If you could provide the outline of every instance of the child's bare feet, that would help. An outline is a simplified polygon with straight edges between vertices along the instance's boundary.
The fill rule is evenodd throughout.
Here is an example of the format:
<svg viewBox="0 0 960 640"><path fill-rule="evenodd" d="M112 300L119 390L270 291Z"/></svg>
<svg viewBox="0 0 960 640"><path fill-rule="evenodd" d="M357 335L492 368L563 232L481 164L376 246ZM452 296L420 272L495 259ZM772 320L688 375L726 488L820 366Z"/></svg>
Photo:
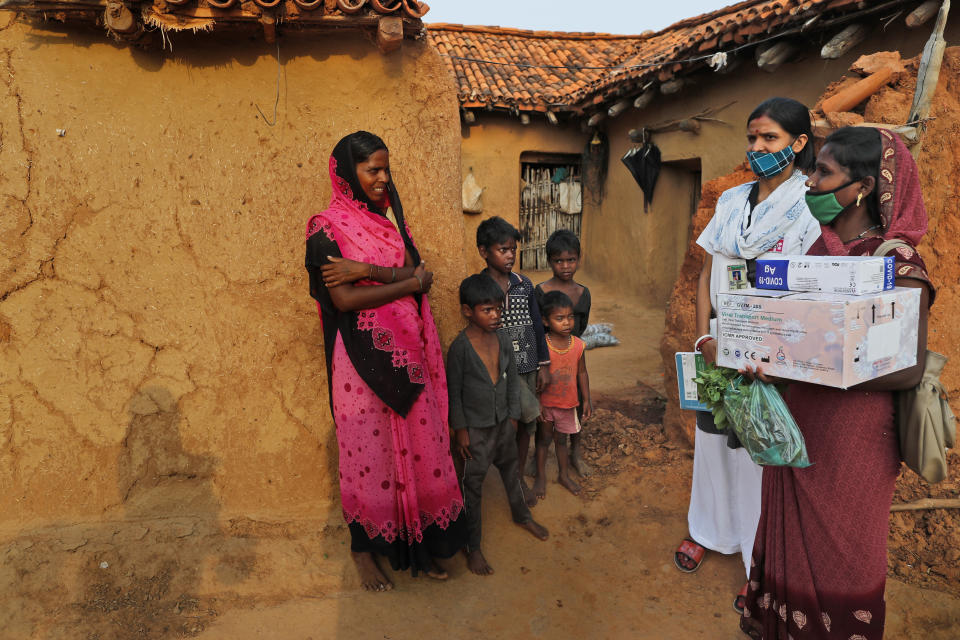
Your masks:
<svg viewBox="0 0 960 640"><path fill-rule="evenodd" d="M477 550L467 552L468 564L469 570L475 574L484 576L493 574L494 572L493 568L488 564L481 550L477 549Z"/></svg>
<svg viewBox="0 0 960 640"><path fill-rule="evenodd" d="M546 487L545 474L540 474L542 475L538 475L534 482L533 491L537 499L544 499L546 495Z"/></svg>
<svg viewBox="0 0 960 640"><path fill-rule="evenodd" d="M369 591L387 591L392 590L393 584L380 570L372 553L361 553L351 552L351 555L357 567L363 588Z"/></svg>
<svg viewBox="0 0 960 640"><path fill-rule="evenodd" d="M528 458L528 460L524 471L524 475L531 477L536 477L537 473L536 466L536 461L535 456Z"/></svg>
<svg viewBox="0 0 960 640"><path fill-rule="evenodd" d="M570 491L575 496L579 495L581 491L581 487L575 482L567 475L562 474L558 476L558 483Z"/></svg>
<svg viewBox="0 0 960 640"><path fill-rule="evenodd" d="M442 581L448 579L449 575L435 559L431 558L431 567L426 571L426 575L430 578Z"/></svg>
<svg viewBox="0 0 960 640"><path fill-rule="evenodd" d="M592 473L592 469L582 458L578 453L571 453L570 460L570 465L578 475L582 478L590 476Z"/></svg>
<svg viewBox="0 0 960 640"><path fill-rule="evenodd" d="M519 523L519 526L527 530L540 540L544 541L548 539L549 533L546 528L535 521L531 519L530 521L523 523Z"/></svg>
<svg viewBox="0 0 960 640"><path fill-rule="evenodd" d="M534 493L527 484L526 481L521 478L520 483L525 502L528 508L531 508L537 505L538 499L537 494Z"/></svg>

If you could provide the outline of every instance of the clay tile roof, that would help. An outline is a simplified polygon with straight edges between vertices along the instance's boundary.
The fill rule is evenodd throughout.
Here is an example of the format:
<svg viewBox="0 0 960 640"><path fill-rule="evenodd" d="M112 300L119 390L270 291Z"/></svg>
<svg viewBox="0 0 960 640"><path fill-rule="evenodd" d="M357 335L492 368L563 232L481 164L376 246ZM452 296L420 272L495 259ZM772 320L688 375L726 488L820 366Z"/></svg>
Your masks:
<svg viewBox="0 0 960 640"><path fill-rule="evenodd" d="M465 107L489 106L510 109L529 110L566 109L571 96L599 80L606 71L589 67L605 67L613 65L640 42L640 37L605 34L534 31L497 27L469 26L446 24L429 24L428 37L444 58L458 81L461 101ZM470 59L484 60L489 62L474 62Z"/></svg>
<svg viewBox="0 0 960 640"><path fill-rule="evenodd" d="M838 32L852 14L872 14L882 7L890 14L891 3L864 3L858 0L748 0L718 10L681 21L659 32L635 35L534 31L497 27L444 24L427 24L429 41L436 47L458 81L460 103L466 108L487 107L520 111L582 111L586 106L612 101L623 95L637 95L649 81L664 81L676 75L705 67L708 56L780 35L797 34L812 18L820 17L804 34L828 27Z"/></svg>

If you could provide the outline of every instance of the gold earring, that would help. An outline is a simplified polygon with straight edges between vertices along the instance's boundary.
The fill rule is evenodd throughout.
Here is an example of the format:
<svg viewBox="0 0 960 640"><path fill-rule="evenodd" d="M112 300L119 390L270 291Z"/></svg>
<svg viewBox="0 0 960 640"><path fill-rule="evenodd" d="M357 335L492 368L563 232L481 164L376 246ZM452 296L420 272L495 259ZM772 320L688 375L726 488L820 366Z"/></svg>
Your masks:
<svg viewBox="0 0 960 640"><path fill-rule="evenodd" d="M856 206L859 207L863 198L863 193L859 193L856 200Z"/></svg>

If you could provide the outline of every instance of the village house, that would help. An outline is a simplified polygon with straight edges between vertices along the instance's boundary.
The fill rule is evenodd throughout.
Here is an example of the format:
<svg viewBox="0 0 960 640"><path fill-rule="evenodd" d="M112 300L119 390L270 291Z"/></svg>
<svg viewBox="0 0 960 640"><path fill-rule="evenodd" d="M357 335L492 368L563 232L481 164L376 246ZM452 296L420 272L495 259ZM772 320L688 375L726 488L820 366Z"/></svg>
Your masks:
<svg viewBox="0 0 960 640"><path fill-rule="evenodd" d="M752 0L679 22L661 31L633 36L532 31L496 27L429 24L430 38L456 79L461 110L463 178L472 177L482 190L482 213L464 213L468 247L480 218L500 214L528 235L520 260L520 269L547 269L542 246L554 228L572 228L582 235L586 272L595 277L613 281L656 306L667 304L690 240L690 225L703 183L727 174L744 160L744 132L748 113L765 98L780 95L794 98L812 107L828 85L840 79L859 56L878 51L899 51L904 59L920 54L929 36L939 3L914 0L863 3L857 0ZM648 141L660 149L660 172L649 201L621 159ZM569 182L582 183L582 208L560 204ZM946 42L955 42L960 34L960 22L955 18L947 24ZM643 30L643 24L624 25L624 31Z"/></svg>
<svg viewBox="0 0 960 640"><path fill-rule="evenodd" d="M734 572L718 563L693 588L667 564L684 523L689 459L665 436L655 409L642 423L606 407L602 456L618 460L596 478L593 492L576 498L552 493L551 541L515 541L505 508L499 530L505 561L495 577L472 577L461 567L445 585L397 574L394 594L363 594L352 562L337 491L337 444L327 399L321 330L302 264L304 223L329 199L328 156L337 139L359 128L378 133L390 144L393 174L419 248L437 279L429 297L445 346L462 326L457 296L460 279L482 266L474 248L475 228L486 217L500 214L527 234L519 269L546 269L543 243L554 228L569 227L583 236L586 273L667 312L666 353L691 340L683 311L698 264L690 239L712 210L708 192L743 162L745 116L764 97L788 94L812 106L860 55L889 49L909 58L921 53L939 3L916 0L751 0L639 36L534 31L424 23L427 5L413 0L0 0L0 427L0 576L2 637L297 638L391 637L682 636L731 626L714 608ZM952 149L960 123L959 51L951 52L950 93L929 124L920 166L931 217L930 263L940 285L931 344L960 362L960 328L947 325L960 302L957 199L960 169ZM936 563L906 545L935 531L933 521L902 524L897 569L921 580L955 579L955 562L956 539L942 535ZM891 600L902 614L898 628L948 625L957 620L954 596L902 584ZM649 141L660 150L659 175L650 199L620 159ZM859 109L819 124L821 131L863 115ZM950 43L960 35L955 18L946 27ZM955 398L960 376L943 376ZM639 450L654 454L638 473ZM525 557L523 542L541 546ZM650 389L651 407L663 401Z"/></svg>
<svg viewBox="0 0 960 640"><path fill-rule="evenodd" d="M304 225L329 199L328 157L337 139L360 128L380 134L391 147L391 161L414 235L437 278L435 309L442 334L449 342L460 324L455 288L464 274L462 252L445 239L463 235L458 193L459 135L456 93L439 54L425 40L417 2L235 2L228 0L160 3L5 3L0 18L2 144L0 150L0 414L0 530L25 533L50 524L151 517L228 521L234 516L341 520L336 491L336 446L326 389L321 330L303 267Z"/></svg>
<svg viewBox="0 0 960 640"><path fill-rule="evenodd" d="M810 104L862 54L890 48L907 57L920 53L931 23L914 17L928 2L791 1L742 3L638 36L535 32L504 28L431 25L424 37L423 6L413 1L354 0L238 3L230 0L147 3L51 3L6 1L0 45L9 53L0 63L11 88L2 100L5 128L0 191L6 203L0 288L0 385L9 446L4 449L4 526L15 529L112 510L135 512L154 499L141 482L146 462L128 445L140 422L166 421L173 451L193 451L205 471L196 474L175 455L153 461L169 473L197 477L222 515L245 513L325 516L335 507L333 434L317 358L320 336L317 318L306 309L299 226L328 198L327 156L337 138L360 127L372 129L386 138L413 230L438 278L434 298L442 336L448 341L459 326L454 290L462 275L479 266L472 238L479 220L496 213L515 223L528 235L519 268L546 268L543 241L558 226L582 234L587 272L665 306L686 253L701 184L731 171L743 158L743 126L747 113L766 96L789 95ZM650 200L620 160L646 140L658 145L662 164ZM458 213L457 187L470 174L483 191L479 213ZM957 20L948 23L947 40L957 36Z"/></svg>

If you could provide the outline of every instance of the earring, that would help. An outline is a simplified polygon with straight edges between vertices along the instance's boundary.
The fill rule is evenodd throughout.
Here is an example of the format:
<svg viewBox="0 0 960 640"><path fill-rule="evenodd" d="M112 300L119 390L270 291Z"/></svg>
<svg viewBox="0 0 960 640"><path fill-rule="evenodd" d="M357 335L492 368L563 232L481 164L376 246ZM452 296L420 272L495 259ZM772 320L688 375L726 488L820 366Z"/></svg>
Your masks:
<svg viewBox="0 0 960 640"><path fill-rule="evenodd" d="M863 198L863 193L859 193L856 200L856 206L859 207Z"/></svg>

